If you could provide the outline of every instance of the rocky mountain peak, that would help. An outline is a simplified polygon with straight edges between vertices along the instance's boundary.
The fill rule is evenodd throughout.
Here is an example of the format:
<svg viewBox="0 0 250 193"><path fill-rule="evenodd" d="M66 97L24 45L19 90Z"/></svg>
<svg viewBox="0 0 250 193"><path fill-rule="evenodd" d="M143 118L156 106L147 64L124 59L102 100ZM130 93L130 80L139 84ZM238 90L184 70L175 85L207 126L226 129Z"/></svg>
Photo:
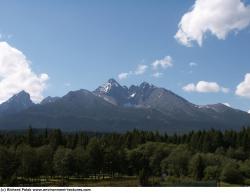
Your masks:
<svg viewBox="0 0 250 193"><path fill-rule="evenodd" d="M31 101L29 93L27 93L27 92L23 90L23 91L20 92L12 96L10 99L5 102L6 103L11 103L15 102L20 103L26 106L26 105L33 104L33 102Z"/></svg>
<svg viewBox="0 0 250 193"><path fill-rule="evenodd" d="M0 105L0 112L9 113L17 112L25 109L29 107L34 105L34 104L30 98L30 94L25 91L22 91L14 95L9 99L5 102Z"/></svg>

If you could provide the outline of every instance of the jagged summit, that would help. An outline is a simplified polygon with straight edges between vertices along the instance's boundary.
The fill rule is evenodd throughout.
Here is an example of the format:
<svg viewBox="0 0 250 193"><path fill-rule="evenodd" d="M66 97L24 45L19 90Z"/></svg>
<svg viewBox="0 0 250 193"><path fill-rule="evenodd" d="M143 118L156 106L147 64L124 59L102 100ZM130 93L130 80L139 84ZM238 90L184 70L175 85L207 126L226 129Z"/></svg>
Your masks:
<svg viewBox="0 0 250 193"><path fill-rule="evenodd" d="M138 86L132 85L128 88L127 86L121 86L115 79L111 78L107 81L107 82L98 87L98 88L93 92L101 94L106 94L112 92L112 90L117 89L122 90L123 88L124 92L132 92L136 89L150 89L155 88L157 87L153 85L148 83L149 82L143 82L139 85Z"/></svg>
<svg viewBox="0 0 250 193"><path fill-rule="evenodd" d="M28 108L34 105L34 104L30 98L30 95L24 90L14 95L9 99L5 102L0 105L0 112L11 113L15 113Z"/></svg>
<svg viewBox="0 0 250 193"><path fill-rule="evenodd" d="M105 83L97 88L96 91L97 92L102 93L106 93L111 92L109 91L113 88L117 88L122 86L116 81L117 80L110 78L112 79L110 79Z"/></svg>
<svg viewBox="0 0 250 193"><path fill-rule="evenodd" d="M33 103L30 98L30 94L23 90L18 93L14 95L8 100L7 99L6 103L19 102L20 102L24 105L28 105L32 103Z"/></svg>
<svg viewBox="0 0 250 193"><path fill-rule="evenodd" d="M121 86L117 81L113 79L109 79L108 82L104 83L103 85L98 87L94 92L94 94L113 104L121 106L131 107L132 106L143 106L142 104L145 100L157 87L144 81L139 85L132 85L128 88L127 86Z"/></svg>
<svg viewBox="0 0 250 193"><path fill-rule="evenodd" d="M112 78L107 81L107 82L100 86L94 91L92 92L97 96L98 96L111 103L116 105L120 105L124 103L127 97L128 89L126 86L122 86L114 79Z"/></svg>
<svg viewBox="0 0 250 193"><path fill-rule="evenodd" d="M23 90L18 93L13 96L17 95L22 96L28 96L26 95L30 96L29 93L24 90Z"/></svg>
<svg viewBox="0 0 250 193"><path fill-rule="evenodd" d="M59 97L53 97L49 96L45 98L39 103L42 104L47 104L52 103L58 100L59 99L61 98Z"/></svg>
<svg viewBox="0 0 250 193"><path fill-rule="evenodd" d="M23 97L30 98L30 94L23 90L18 93L13 95L10 99L18 98L19 97Z"/></svg>
<svg viewBox="0 0 250 193"><path fill-rule="evenodd" d="M113 85L118 86L120 85L115 79L111 78L107 81L107 82Z"/></svg>
<svg viewBox="0 0 250 193"><path fill-rule="evenodd" d="M156 87L152 84L148 84L150 83L144 81L144 82L141 83L139 87L144 89L145 88L152 88Z"/></svg>

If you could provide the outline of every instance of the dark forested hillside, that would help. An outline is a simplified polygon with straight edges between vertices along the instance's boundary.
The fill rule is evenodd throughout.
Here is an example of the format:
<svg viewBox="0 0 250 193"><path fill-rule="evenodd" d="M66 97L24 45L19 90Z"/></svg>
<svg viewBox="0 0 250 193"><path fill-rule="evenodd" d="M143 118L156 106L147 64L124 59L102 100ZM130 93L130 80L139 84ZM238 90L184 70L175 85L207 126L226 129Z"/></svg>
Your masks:
<svg viewBox="0 0 250 193"><path fill-rule="evenodd" d="M122 180L135 179L133 186L181 186L185 185L190 186L222 186L226 184L250 185L250 128L242 128L239 132L228 130L223 132L213 129L206 131L191 132L183 135L174 135L160 134L157 132L134 130L123 134L113 133L86 133L82 132L70 133L64 133L57 129L42 129L38 130L30 128L24 132L1 132L0 137L0 186L8 186L71 185L73 179L78 179L76 186L88 185L90 180L97 184L106 180L115 180L119 179L120 186L124 186Z"/></svg>

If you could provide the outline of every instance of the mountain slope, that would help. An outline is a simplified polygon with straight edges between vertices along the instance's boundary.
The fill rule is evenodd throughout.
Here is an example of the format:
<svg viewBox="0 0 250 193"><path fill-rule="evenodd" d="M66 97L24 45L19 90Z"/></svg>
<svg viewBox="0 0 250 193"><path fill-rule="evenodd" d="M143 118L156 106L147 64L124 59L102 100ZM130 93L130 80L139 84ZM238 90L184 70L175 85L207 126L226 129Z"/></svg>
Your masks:
<svg viewBox="0 0 250 193"><path fill-rule="evenodd" d="M97 96L98 96L111 103L115 105L122 105L127 102L128 89L126 86L122 87L118 82L113 79L109 79L107 82L100 86L94 91L92 92Z"/></svg>
<svg viewBox="0 0 250 193"><path fill-rule="evenodd" d="M226 106L222 104L218 104L201 106L196 105L191 103L183 98L168 90L164 88L160 88L150 84L146 82L144 82L138 86L133 85L128 88L119 86L125 90L122 92L128 94L126 95L123 94L123 98L122 102L113 104L125 107L146 108L154 109L163 114L170 121L173 128L181 128L185 129L189 128L196 129L204 129L213 127L222 128L220 129L229 128L237 128L246 125L250 125L250 115L246 112L231 108ZM106 101L121 101L119 97L112 92L113 87L110 87L108 91L97 96L104 98L108 96L109 100Z"/></svg>
<svg viewBox="0 0 250 193"><path fill-rule="evenodd" d="M218 104L206 105L202 106L198 106L199 109L201 113L205 113L206 116L212 118L212 121L215 121L220 122L221 125L226 125L223 127L230 128L234 128L239 127L239 124L244 125L250 125L249 122L249 120L250 114L246 112L236 109L234 109L223 104L219 103Z"/></svg>
<svg viewBox="0 0 250 193"><path fill-rule="evenodd" d="M34 105L35 104L31 101L30 96L27 92L23 91L22 91L17 94L13 96L8 100L0 105L0 114L11 114L19 112L28 108Z"/></svg>
<svg viewBox="0 0 250 193"><path fill-rule="evenodd" d="M122 101L120 96L114 93L115 87L111 87L107 92L100 93L96 95L104 99L109 98L107 101L113 104L125 107L149 108L153 108L169 117L172 117L172 119L176 119L177 116L179 120L191 120L200 118L201 113L197 107L183 98L166 89L157 87L146 82L144 82L138 86L133 85L128 88L119 86L119 89L123 89ZM93 92L96 93L98 89Z"/></svg>
<svg viewBox="0 0 250 193"><path fill-rule="evenodd" d="M1 105L3 109L11 109L12 114L8 114L4 113L0 118L0 129L8 129L27 128L29 124L35 127L43 127L60 128L66 130L82 130L107 132L112 131L121 132L137 128L147 130L157 130L163 132L173 133L178 132L187 132L191 130L215 128L222 129L229 129L227 128L237 129L250 124L250 115L246 112L234 109L221 104L199 106L191 103L183 98L166 89L157 87L148 83L144 82L138 86L133 85L128 88L117 83L114 79L110 80L92 92L83 89L75 91L71 91L63 97L53 98L49 97L39 104L33 104L29 97L24 93L14 97ZM12 104L13 102L15 111L11 108L5 108L6 104ZM20 98L26 100L16 100ZM24 95L26 97L19 97Z"/></svg>
<svg viewBox="0 0 250 193"><path fill-rule="evenodd" d="M146 110L142 109L126 108L120 108L94 95L93 93L86 90L80 90L76 91L72 91L56 101L52 103L42 104L34 106L15 115L15 119L14 122L11 116L6 116L0 119L0 128L15 129L17 124L21 128L25 128L29 125L36 127L58 127L69 130L79 129L97 131L115 131L119 132L131 129L138 128L151 129L154 127L158 128L162 130L167 127L168 123L164 119L166 118L160 113L151 109Z"/></svg>

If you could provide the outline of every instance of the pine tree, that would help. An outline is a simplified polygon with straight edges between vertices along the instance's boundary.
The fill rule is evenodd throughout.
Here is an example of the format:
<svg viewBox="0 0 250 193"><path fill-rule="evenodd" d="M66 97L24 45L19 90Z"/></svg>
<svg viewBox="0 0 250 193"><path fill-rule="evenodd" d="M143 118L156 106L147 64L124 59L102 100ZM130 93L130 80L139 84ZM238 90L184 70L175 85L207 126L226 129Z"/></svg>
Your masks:
<svg viewBox="0 0 250 193"><path fill-rule="evenodd" d="M34 138L33 128L30 126L29 127L27 137L27 144L31 146L31 147L34 146L35 139Z"/></svg>

